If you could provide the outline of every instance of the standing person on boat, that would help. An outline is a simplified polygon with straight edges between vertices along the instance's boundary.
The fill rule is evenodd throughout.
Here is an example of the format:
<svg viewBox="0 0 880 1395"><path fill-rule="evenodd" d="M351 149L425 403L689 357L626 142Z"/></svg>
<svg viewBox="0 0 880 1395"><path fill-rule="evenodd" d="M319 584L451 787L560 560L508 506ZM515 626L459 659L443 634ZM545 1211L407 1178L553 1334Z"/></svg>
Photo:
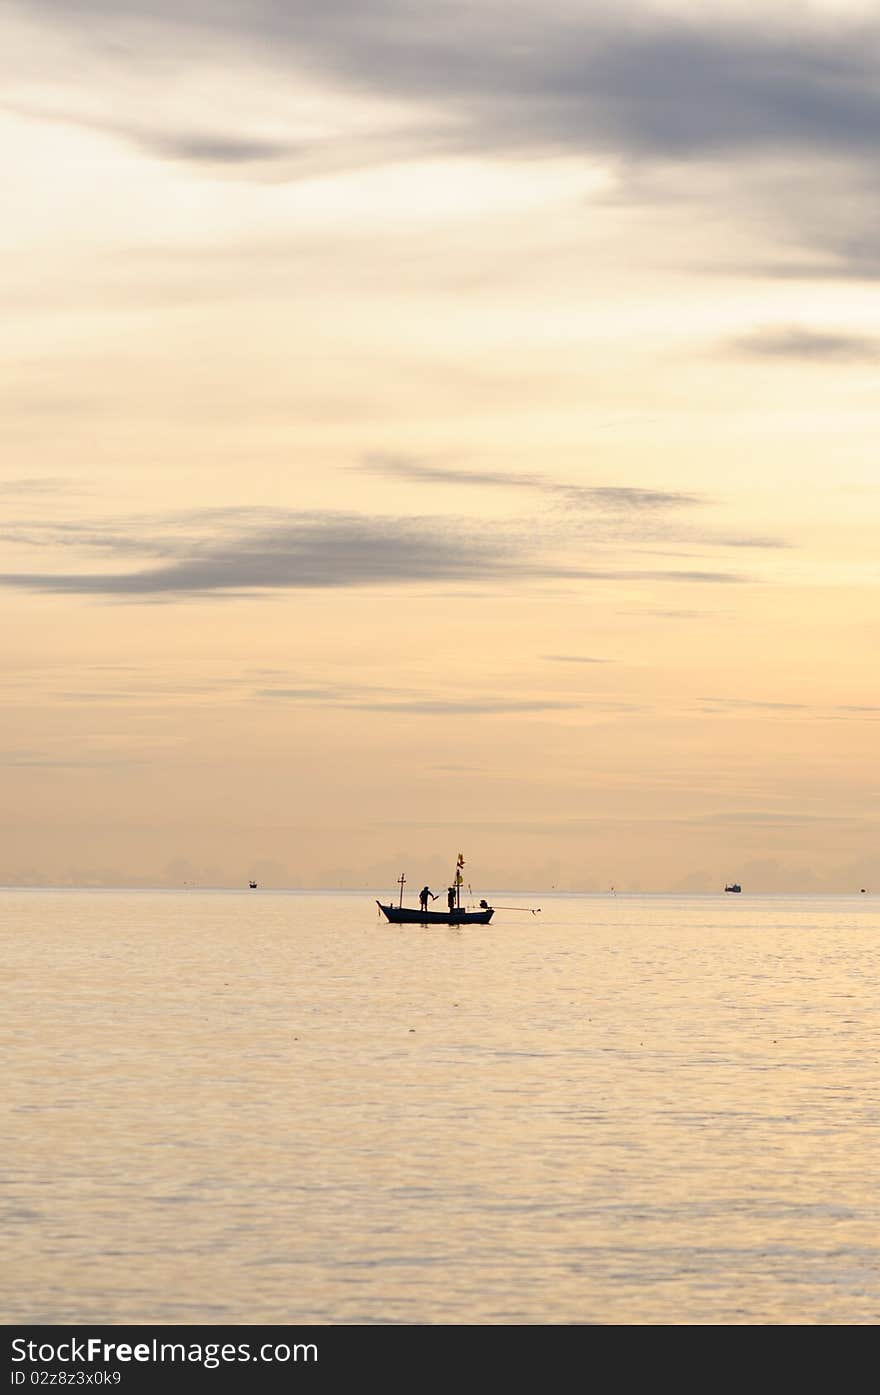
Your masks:
<svg viewBox="0 0 880 1395"><path fill-rule="evenodd" d="M456 909L456 894L454 886L448 887L447 896L448 908L450 913Z"/></svg>
<svg viewBox="0 0 880 1395"><path fill-rule="evenodd" d="M433 900L438 898L431 892L429 887L426 884L422 889L419 895L420 904L422 911L427 911L429 898Z"/></svg>

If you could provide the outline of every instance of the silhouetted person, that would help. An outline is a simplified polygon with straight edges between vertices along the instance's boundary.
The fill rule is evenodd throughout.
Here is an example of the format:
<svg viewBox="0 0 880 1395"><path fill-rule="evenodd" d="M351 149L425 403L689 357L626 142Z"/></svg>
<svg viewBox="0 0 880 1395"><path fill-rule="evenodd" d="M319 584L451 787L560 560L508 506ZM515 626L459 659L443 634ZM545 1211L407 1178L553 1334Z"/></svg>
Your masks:
<svg viewBox="0 0 880 1395"><path fill-rule="evenodd" d="M429 897L433 900L438 898L432 893L427 885L419 893L420 906L423 911L427 911Z"/></svg>
<svg viewBox="0 0 880 1395"><path fill-rule="evenodd" d="M455 888L451 886L448 889L447 896L448 908L450 912L454 911L456 907L455 905L456 899Z"/></svg>

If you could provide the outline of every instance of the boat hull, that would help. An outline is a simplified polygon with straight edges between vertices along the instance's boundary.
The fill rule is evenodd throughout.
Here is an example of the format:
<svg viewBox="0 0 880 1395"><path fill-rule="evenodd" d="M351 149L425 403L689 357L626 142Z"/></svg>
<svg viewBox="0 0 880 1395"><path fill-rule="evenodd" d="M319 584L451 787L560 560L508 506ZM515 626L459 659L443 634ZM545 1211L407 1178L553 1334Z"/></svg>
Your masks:
<svg viewBox="0 0 880 1395"><path fill-rule="evenodd" d="M470 924L489 924L495 909L491 907L475 911L460 909L449 912L431 911L395 906L377 901L377 905L388 921L397 924L418 924L422 925L435 924L453 925Z"/></svg>

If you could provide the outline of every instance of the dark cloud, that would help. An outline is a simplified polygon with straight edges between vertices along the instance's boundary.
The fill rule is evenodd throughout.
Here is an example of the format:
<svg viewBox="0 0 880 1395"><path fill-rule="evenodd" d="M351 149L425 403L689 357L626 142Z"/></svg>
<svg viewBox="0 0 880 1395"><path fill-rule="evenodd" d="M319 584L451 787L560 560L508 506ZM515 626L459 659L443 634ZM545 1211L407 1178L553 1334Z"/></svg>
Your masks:
<svg viewBox="0 0 880 1395"><path fill-rule="evenodd" d="M776 326L758 330L752 334L733 340L729 346L734 352L747 357L788 359L800 361L812 361L824 366L829 363L876 363L880 349L880 343L875 337L818 331L796 326Z"/></svg>
<svg viewBox="0 0 880 1395"><path fill-rule="evenodd" d="M79 493L84 492L82 486L66 477L42 477L19 478L0 481L0 496L28 498L36 496Z"/></svg>
<svg viewBox="0 0 880 1395"><path fill-rule="evenodd" d="M542 538L525 540L496 526L489 533L453 528L447 519L422 519L242 509L179 515L167 519L164 537L138 531L136 526L96 529L74 524L44 530L37 538L22 532L16 540L52 544L59 539L122 556L139 554L164 559L164 564L123 572L0 573L0 586L44 593L139 598L204 595L241 595L283 589L337 588L418 583L531 580L643 581L733 583L745 579L737 573L695 570L604 569L555 562L537 555Z"/></svg>
<svg viewBox="0 0 880 1395"><path fill-rule="evenodd" d="M731 548L756 549L774 549L787 548L792 545L785 540L767 536L720 536L713 540L716 546Z"/></svg>
<svg viewBox="0 0 880 1395"><path fill-rule="evenodd" d="M343 695L339 689L313 687L289 688L281 688L259 689L255 695L259 698L313 702L336 702L341 700Z"/></svg>
<svg viewBox="0 0 880 1395"><path fill-rule="evenodd" d="M352 711L424 715L463 715L523 713L573 709L581 704L563 700L484 697L433 698L416 693L374 689L366 693L357 693L351 689L335 688L302 687L258 690L257 697L310 703L319 702Z"/></svg>
<svg viewBox="0 0 880 1395"><path fill-rule="evenodd" d="M142 134L138 139L141 144L153 153L173 159L218 164L241 165L292 158L303 153L303 147L284 142L253 138L239 138L217 134L168 134L156 132Z"/></svg>
<svg viewBox="0 0 880 1395"><path fill-rule="evenodd" d="M814 245L817 254L814 258L800 259L773 259L765 261L753 261L734 269L752 279L757 276L780 280L856 280L873 279L880 276L880 238L876 247L871 245L869 233L864 235L860 246L852 246L848 239L836 237L833 230L816 226L802 229L803 240ZM863 202L865 206L862 214L851 210L852 223L862 222L863 226L872 227L877 221L880 214L880 193L867 188ZM821 192L816 190L816 203L821 200ZM838 197L846 197L845 190L838 190Z"/></svg>
<svg viewBox="0 0 880 1395"><path fill-rule="evenodd" d="M588 656L572 655L546 654L539 656L544 660L564 663L587 664L602 664L610 662L608 659Z"/></svg>
<svg viewBox="0 0 880 1395"><path fill-rule="evenodd" d="M754 710L763 712L770 711L810 711L809 704L773 701L716 697L707 697L702 700L711 705L711 710L728 710L732 712Z"/></svg>
<svg viewBox="0 0 880 1395"><path fill-rule="evenodd" d="M222 114L215 117L217 125L210 129L175 123L169 116L164 126L118 110L104 120L78 110L75 103L43 105L22 101L0 101L0 110L25 118L69 124L127 142L149 156L166 161L203 166L212 176L280 183L335 173L344 173L388 163L424 158L433 141L418 127L361 135L343 132L297 138L295 131L289 140L231 130ZM34 407L68 410L79 406L78 401L57 397L43 401L34 397ZM205 248L204 255L217 255L215 248ZM282 256L289 259L290 249L286 245ZM280 249L273 247L271 252L278 258Z"/></svg>
<svg viewBox="0 0 880 1395"><path fill-rule="evenodd" d="M146 764L150 763L142 759L111 756L95 757L63 758L41 753L17 752L0 752L0 768L89 770L94 769L111 769Z"/></svg>
<svg viewBox="0 0 880 1395"><path fill-rule="evenodd" d="M22 546L39 547L50 546L57 549L67 549L83 552L105 553L114 556L167 556L175 548L171 538L152 538L140 532L128 532L106 526L32 520L21 520L0 531L0 541Z"/></svg>
<svg viewBox="0 0 880 1395"><path fill-rule="evenodd" d="M739 573L693 569L660 570L620 569L605 569L569 568L559 567L552 570L548 569L542 574L549 578L564 578L603 581L653 581L702 582L722 584L742 583L750 579Z"/></svg>
<svg viewBox="0 0 880 1395"><path fill-rule="evenodd" d="M500 471L431 464L401 455L376 453L366 457L360 468L385 477L410 481L415 484L432 484L504 490L532 491L565 516L563 526L572 536L587 529L592 545L626 541L643 543L653 538L675 543L679 550L699 548L775 549L790 546L786 541L768 536L728 536L693 530L678 524L671 529L669 518L710 504L708 496L685 492L626 486L576 485L561 482L541 473L514 474Z"/></svg>
<svg viewBox="0 0 880 1395"><path fill-rule="evenodd" d="M701 699L706 705L701 710L708 715L746 716L754 714L764 718L773 715L803 717L826 721L874 721L880 714L880 706L853 704L834 704L826 706L813 704L761 700L712 697Z"/></svg>
<svg viewBox="0 0 880 1395"><path fill-rule="evenodd" d="M572 5L564 0L514 7L493 0L420 5L410 0L327 0L319 7L307 0L190 0L185 6L162 0L30 0L30 9L72 26L100 18L105 42L128 34L130 44L187 62L214 49L228 54L229 46L329 75L357 90L414 102L431 114L431 130L444 132L450 145L604 149L627 155L682 159L715 151L794 148L865 153L873 159L880 126L880 94L875 79L878 26L802 15L786 23L769 16L760 26L713 15L674 16L623 3L611 14L606 6Z"/></svg>
<svg viewBox="0 0 880 1395"><path fill-rule="evenodd" d="M692 507L705 502L700 496L676 491L653 490L626 486L575 486L559 485L554 488L570 505L605 509L622 512L633 512L663 510L671 508Z"/></svg>
<svg viewBox="0 0 880 1395"><path fill-rule="evenodd" d="M273 527L217 541L183 543L171 538L162 550L179 556L165 565L123 573L87 574L0 574L0 585L52 593L128 596L217 592L238 593L281 588L324 588L420 581L469 580L510 573L514 563L508 546L498 539L467 538L424 522L401 519L362 518L340 514L305 514L280 517ZM148 550L150 542L114 536L107 541L112 549Z"/></svg>
<svg viewBox="0 0 880 1395"><path fill-rule="evenodd" d="M476 714L501 715L506 713L519 714L559 710L572 710L580 704L551 700L513 700L483 699L440 700L436 699L415 699L407 701L355 701L341 704L349 709L388 713L435 715Z"/></svg>
<svg viewBox="0 0 880 1395"><path fill-rule="evenodd" d="M39 106L32 102L7 102L0 104L0 108L25 117L62 122L69 122L112 137L129 141L146 152L164 159L216 165L244 166L280 162L288 163L308 159L312 148L305 143L231 131L218 124L214 129L172 128L163 125L146 123L134 117L127 119L117 111L105 118L79 114L58 105Z"/></svg>
<svg viewBox="0 0 880 1395"><path fill-rule="evenodd" d="M634 613L642 615L648 615L663 619L680 620L702 620L716 612L688 609L645 609Z"/></svg>
<svg viewBox="0 0 880 1395"><path fill-rule="evenodd" d="M791 11L762 14L762 22L719 15L709 7L687 16L668 14L635 0L614 6L557 0L514 6L495 0L418 4L416 0L325 0L187 0L28 0L28 13L98 39L103 63L115 53L124 80L134 66L156 85L157 102L174 69L254 72L254 64L295 86L305 72L344 94L376 99L371 129L317 135L292 116L282 135L269 139L258 129L235 129L224 110L206 112L196 131L173 115L151 128L115 107L106 127L164 158L183 159L238 177L281 179L390 160L465 155L493 158L579 156L614 163L642 208L660 201L722 202L727 221L760 219L769 245L749 274L871 278L880 275L880 190L875 155L880 129L880 88L875 80L880 22ZM681 168L699 162L727 174L712 190ZM380 112L386 100L394 105L394 121L383 127ZM92 94L84 121L95 124ZM80 120L70 102L66 119Z"/></svg>
<svg viewBox="0 0 880 1395"><path fill-rule="evenodd" d="M584 486L567 484L538 473L516 474L497 471L433 465L401 456L374 454L364 460L364 467L373 473L387 477L404 479L419 483L435 483L469 487L485 487L536 491L569 506L619 512L653 511L699 505L706 501L699 496L675 491L654 490L629 486Z"/></svg>
<svg viewBox="0 0 880 1395"><path fill-rule="evenodd" d="M767 810L749 811L741 811L719 812L695 816L685 819L674 819L669 821L675 822L699 824L721 824L790 825L833 822L859 822L858 816L827 813L811 814L798 811L780 810Z"/></svg>
<svg viewBox="0 0 880 1395"><path fill-rule="evenodd" d="M465 486L522 489L532 490L545 488L548 482L536 474L509 474L501 471L473 470L457 467L433 465L399 455L375 453L366 457L361 467L377 475L408 480L419 483L434 483Z"/></svg>
<svg viewBox="0 0 880 1395"><path fill-rule="evenodd" d="M188 684L161 685L144 682L135 688L125 689L108 687L100 690L88 690L82 689L55 692L53 696L64 702L75 703L126 703L130 701L141 702L161 702L167 699L180 699L216 697L220 690L215 686Z"/></svg>

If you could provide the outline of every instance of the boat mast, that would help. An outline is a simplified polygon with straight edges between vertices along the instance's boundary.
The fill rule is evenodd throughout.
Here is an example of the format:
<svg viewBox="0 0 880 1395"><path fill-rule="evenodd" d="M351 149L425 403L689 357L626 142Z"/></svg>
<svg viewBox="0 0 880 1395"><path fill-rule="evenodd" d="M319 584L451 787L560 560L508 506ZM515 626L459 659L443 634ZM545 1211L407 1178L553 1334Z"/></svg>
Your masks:
<svg viewBox="0 0 880 1395"><path fill-rule="evenodd" d="M459 852L456 867L455 880L456 908L460 910L460 891L463 880L462 871L464 864L463 854Z"/></svg>
<svg viewBox="0 0 880 1395"><path fill-rule="evenodd" d="M397 879L400 886L400 897L399 904L402 909L404 889L406 878L404 873L401 873L400 877Z"/></svg>

